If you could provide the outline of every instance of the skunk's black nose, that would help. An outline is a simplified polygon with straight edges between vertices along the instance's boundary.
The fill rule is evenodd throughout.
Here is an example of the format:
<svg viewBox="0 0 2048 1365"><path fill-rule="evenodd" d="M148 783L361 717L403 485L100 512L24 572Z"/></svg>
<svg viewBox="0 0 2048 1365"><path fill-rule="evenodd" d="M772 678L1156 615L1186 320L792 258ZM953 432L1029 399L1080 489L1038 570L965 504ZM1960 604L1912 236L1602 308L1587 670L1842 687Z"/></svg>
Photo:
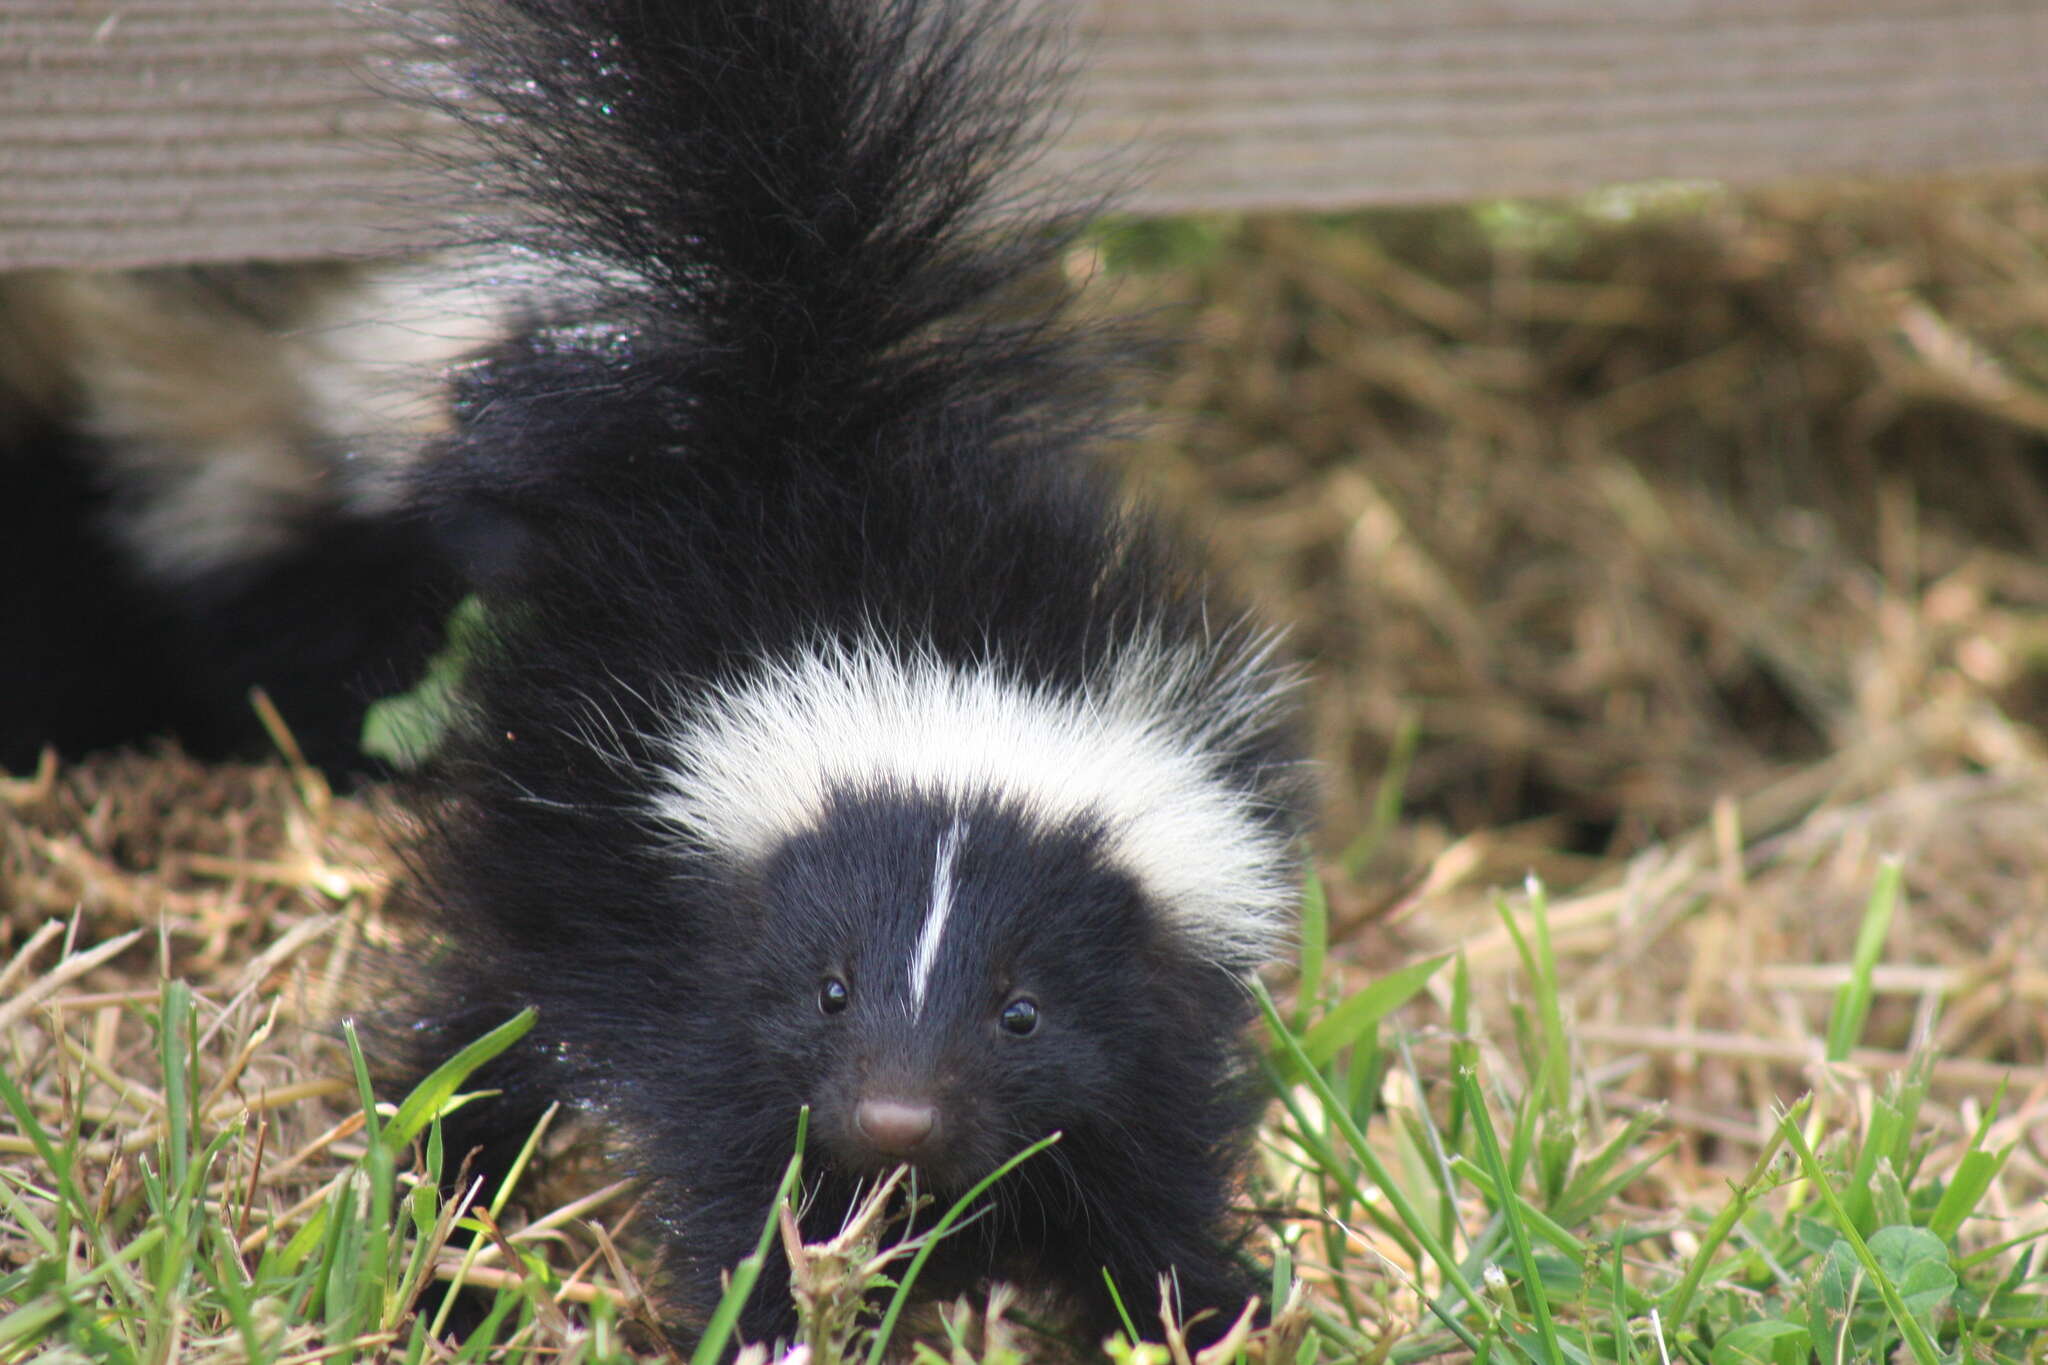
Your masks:
<svg viewBox="0 0 2048 1365"><path fill-rule="evenodd" d="M862 1134L882 1152L892 1156L908 1156L931 1136L937 1125L937 1109L933 1104L890 1099L865 1099L856 1108L856 1122Z"/></svg>

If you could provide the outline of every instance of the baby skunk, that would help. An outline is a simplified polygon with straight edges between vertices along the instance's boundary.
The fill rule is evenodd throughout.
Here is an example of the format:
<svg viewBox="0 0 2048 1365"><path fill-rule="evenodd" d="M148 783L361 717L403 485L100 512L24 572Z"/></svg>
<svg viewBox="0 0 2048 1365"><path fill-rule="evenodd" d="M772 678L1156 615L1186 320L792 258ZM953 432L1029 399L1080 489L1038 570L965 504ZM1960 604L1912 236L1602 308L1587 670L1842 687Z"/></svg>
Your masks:
<svg viewBox="0 0 2048 1365"><path fill-rule="evenodd" d="M252 686L268 690L306 756L340 775L365 766L357 745L367 700L409 686L440 639L442 622L463 591L456 564L431 529L404 514L397 470L446 416L425 386L435 369L476 346L484 328L472 299L455 312L440 269L246 265L100 273L43 271L0 274L0 770L28 770L46 745L68 755L173 733L193 755L213 759L270 750L249 699Z"/></svg>
<svg viewBox="0 0 2048 1365"><path fill-rule="evenodd" d="M466 91L455 102L524 204L509 245L560 269L524 328L460 375L455 433L418 463L417 509L464 545L491 634L471 661L462 720L421 779L420 892L448 946L426 968L414 1063L393 1088L523 1006L538 1009L535 1031L476 1082L501 1094L459 1111L447 1147L501 1165L550 1101L594 1110L619 1132L658 1212L681 1333L701 1324L727 1271L752 1247L808 1105L805 1234L829 1236L863 1187L904 1161L941 1206L1038 1137L1064 1135L1002 1184L981 1219L942 1245L921 1286L949 1294L1001 1276L1059 1291L1093 1333L1115 1323L1104 1268L1142 1322L1170 1272L1183 1310L1220 1332L1256 1288L1234 1257L1226 1216L1261 1100L1246 1067L1247 975L1274 954L1292 914L1306 799L1284 669L1258 631L1217 601L1149 521L1126 510L1092 450L1106 425L1102 351L1031 289L1072 220L1022 212L1010 180L1035 156L1050 66L1041 34L977 0L462 0L456 26ZM785 1336L794 1324L785 1282L770 1273L741 1320L749 1339Z"/></svg>

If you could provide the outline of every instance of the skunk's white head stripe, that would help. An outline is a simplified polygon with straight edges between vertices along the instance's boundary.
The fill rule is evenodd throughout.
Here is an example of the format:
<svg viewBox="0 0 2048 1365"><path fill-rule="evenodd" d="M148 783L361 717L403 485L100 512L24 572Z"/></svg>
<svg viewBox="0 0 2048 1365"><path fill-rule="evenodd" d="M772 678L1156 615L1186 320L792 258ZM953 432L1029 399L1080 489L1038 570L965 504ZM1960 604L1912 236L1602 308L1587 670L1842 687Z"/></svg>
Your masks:
<svg viewBox="0 0 2048 1365"><path fill-rule="evenodd" d="M1051 826L1091 820L1104 830L1106 854L1138 882L1197 953L1242 971L1270 956L1285 935L1296 870L1286 839L1261 818L1260 798L1222 773L1232 742L1271 723L1289 683L1269 665L1265 648L1238 642L1221 669L1211 647L1171 647L1141 635L1078 694L1032 687L995 663L958 668L926 655L905 656L879 643L808 648L700 701L679 718L669 743L674 762L654 803L656 815L697 843L751 861L818 823L834 795L867 791L926 793L962 801L992 796Z"/></svg>
<svg viewBox="0 0 2048 1365"><path fill-rule="evenodd" d="M960 841L965 831L961 822L954 821L940 840L937 848L927 915L916 946L909 976L913 1020L920 1015L951 907L954 891L953 869Z"/></svg>

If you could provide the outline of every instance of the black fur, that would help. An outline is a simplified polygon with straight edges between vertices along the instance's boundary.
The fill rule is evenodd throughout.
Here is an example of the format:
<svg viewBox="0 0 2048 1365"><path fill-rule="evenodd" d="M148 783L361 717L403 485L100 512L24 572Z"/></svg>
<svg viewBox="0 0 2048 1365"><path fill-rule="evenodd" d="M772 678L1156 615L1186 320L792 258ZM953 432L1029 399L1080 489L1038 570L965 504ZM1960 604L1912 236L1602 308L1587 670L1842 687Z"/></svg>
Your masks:
<svg viewBox="0 0 2048 1365"><path fill-rule="evenodd" d="M342 471L360 452L343 435L322 431L289 362L254 368L242 362L306 323L318 306L350 288L347 269L249 266L158 270L106 276L37 274L0 278L0 771L31 769L46 745L66 756L173 735L196 758L256 757L273 749L249 698L256 687L268 692L304 754L338 776L374 767L357 749L366 704L412 685L441 636L441 623L463 592L453 557L419 519L352 505ZM203 483L210 458L239 461L222 482L246 481L276 497L249 500L262 532L229 549L172 544L150 515ZM106 412L109 390L120 393L119 413Z"/></svg>
<svg viewBox="0 0 2048 1365"><path fill-rule="evenodd" d="M0 671L0 770L31 770L45 745L67 756L173 735L193 757L215 759L268 753L272 745L250 701L253 688L266 690L305 756L338 776L374 767L357 748L366 705L412 684L440 639L439 624L460 594L454 566L432 537L401 522L322 511L296 524L279 549L179 579L150 574L105 527L112 496L91 439L55 429L34 434L6 452L6 503L0 518L0 635L12 655Z"/></svg>
<svg viewBox="0 0 2048 1365"><path fill-rule="evenodd" d="M94 531L106 500L75 437L55 422L40 422L12 431L6 447L6 496L0 499L0 596L0 634L10 658L0 666L0 770L31 770L45 744L73 754L114 743L168 733L187 707L184 689L155 665L171 648L158 614L114 545ZM137 688L136 679L154 674L166 685Z"/></svg>
<svg viewBox="0 0 2048 1365"><path fill-rule="evenodd" d="M820 645L998 667L1022 685L1084 699L1141 639L1208 653L1197 689L1271 669L1146 518L1127 514L1089 450L1103 428L1102 352L1030 288L1066 240L1066 219L1001 200L1034 151L1053 68L1034 33L988 6L929 0L475 0L459 10L472 94L461 103L527 205L509 239L562 268L560 295L534 301L535 323L462 376L458 435L423 463L418 502L470 555L493 635L470 669L463 722L422 781L421 895L449 946L428 971L398 1086L521 1006L538 1007L536 1032L479 1080L504 1094L459 1112L450 1145L500 1164L548 1102L567 1099L617 1124L660 1209L679 1332L689 1335L760 1228L804 1104L812 1108L806 1232L833 1232L862 1181L890 1163L854 1118L864 1096L913 1094L939 1117L916 1159L925 1188L954 1193L1036 1138L1062 1132L932 1264L928 1289L1011 1275L1064 1290L1091 1334L1114 1325L1101 1269L1148 1322L1160 1273L1177 1275L1183 1307L1220 1331L1256 1288L1236 1262L1226 1216L1259 1102L1243 1058L1248 963L1204 959L1085 819L1044 827L995 780L967 799L886 787L838 791L822 818L761 860L738 859L654 815L668 729L772 662ZM1298 834L1304 797L1285 716L1253 716L1214 746L1213 780L1244 795L1269 833ZM960 825L955 933L914 1023L895 986L931 899L936 844ZM751 1339L786 1334L793 1311L778 1271L755 1294L742 1323ZM1022 992L1042 1013L1030 1037L1004 1033L999 1012ZM820 1009L822 981L851 987L843 1013Z"/></svg>

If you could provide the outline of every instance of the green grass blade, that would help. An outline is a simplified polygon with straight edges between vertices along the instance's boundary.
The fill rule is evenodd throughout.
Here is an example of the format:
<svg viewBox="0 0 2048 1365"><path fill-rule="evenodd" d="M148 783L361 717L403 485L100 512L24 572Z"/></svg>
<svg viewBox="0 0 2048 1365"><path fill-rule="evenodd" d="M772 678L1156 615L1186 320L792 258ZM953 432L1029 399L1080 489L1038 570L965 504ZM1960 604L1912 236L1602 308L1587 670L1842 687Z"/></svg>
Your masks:
<svg viewBox="0 0 2048 1365"><path fill-rule="evenodd" d="M1431 977L1451 959L1449 953L1397 968L1347 998L1324 1015L1301 1036L1300 1045L1311 1066L1319 1068L1327 1065L1344 1049L1421 991Z"/></svg>
<svg viewBox="0 0 2048 1365"><path fill-rule="evenodd" d="M1862 1035L1874 994L1871 977L1881 956L1899 898L1902 881L1902 866L1896 858L1885 858L1880 868L1877 879L1864 911L1852 957L1850 979L1838 991L1832 1007L1826 1038L1826 1058L1833 1063L1846 1060Z"/></svg>
<svg viewBox="0 0 2048 1365"><path fill-rule="evenodd" d="M938 1243L978 1198L998 1181L1031 1157L1053 1145L1062 1135L1055 1133L1041 1139L1020 1151L975 1184L953 1204L928 1233L922 1235L921 1244L903 1273L881 1321L876 1329L867 1365L881 1365L895 1327L918 1275ZM693 1360L692 1365L705 1365Z"/></svg>
<svg viewBox="0 0 2048 1365"><path fill-rule="evenodd" d="M1569 1036L1564 1023L1557 966L1549 930L1547 887L1532 873L1525 882L1531 934L1524 935L1505 896L1495 896L1496 911L1513 942L1537 1003L1541 1024L1537 1053L1530 1068L1538 1074L1538 1087L1548 1108L1561 1113L1569 1103L1570 1075Z"/></svg>
<svg viewBox="0 0 2048 1365"><path fill-rule="evenodd" d="M1519 1198L1492 1125L1478 1122L1473 1129L1484 1167L1498 1187L1497 1211L1505 1223L1522 1273L1523 1285L1543 1348L1543 1360L1561 1362L1565 1359L1542 1280ZM1483 1098L1479 1093L1476 1075L1469 1069L1459 1069L1453 1080L1465 1093L1468 1109L1476 1113L1483 1107Z"/></svg>
<svg viewBox="0 0 2048 1365"><path fill-rule="evenodd" d="M1945 1240L1952 1239L1975 1210L1999 1175L2017 1144L2016 1140L1995 1152L1985 1151L1984 1144L2003 1105L2006 1087L2002 1081L1980 1119L1968 1146L1927 1224L1928 1229Z"/></svg>
<svg viewBox="0 0 2048 1365"><path fill-rule="evenodd" d="M1435 1263L1446 1280L1470 1306L1487 1313L1484 1301L1466 1278L1453 1255L1409 1201L1390 1170L1381 1162L1368 1140L1319 1071L1311 1065L1298 1040L1286 1027L1263 984L1254 979L1249 985L1271 1031L1304 1074L1305 1081L1316 1094L1351 1149L1352 1155L1365 1169L1412 1236Z"/></svg>
<svg viewBox="0 0 2048 1365"><path fill-rule="evenodd" d="M738 1317L758 1281L777 1230L781 1211L800 1179L807 1136L809 1112L807 1107L799 1111L795 1148L772 1201L754 1251L734 1268L729 1284L691 1356L691 1365L715 1365L724 1358L727 1346L736 1328Z"/></svg>
<svg viewBox="0 0 2048 1365"><path fill-rule="evenodd" d="M1609 1244L1610 1270L1609 1297L1610 1325L1615 1341L1615 1359L1618 1365L1633 1365L1636 1354L1628 1323L1629 1315L1625 1306L1631 1302L1631 1292L1625 1275L1624 1242L1618 1232Z"/></svg>
<svg viewBox="0 0 2048 1365"><path fill-rule="evenodd" d="M52 1326L70 1311L70 1305L53 1294L17 1308L0 1318L0 1351L11 1352L14 1348L32 1345Z"/></svg>
<svg viewBox="0 0 2048 1365"><path fill-rule="evenodd" d="M1376 790L1367 828L1347 845L1339 859L1345 874L1353 880L1362 876L1399 821L1404 802L1406 781L1418 748L1422 727L1419 712L1410 709L1400 717Z"/></svg>
<svg viewBox="0 0 2048 1365"><path fill-rule="evenodd" d="M1366 1197L1333 1147L1318 1131L1301 1108L1292 1090L1274 1066L1267 1062L1264 1073L1269 1084L1294 1123L1289 1136L1307 1151L1320 1174L1339 1188L1343 1206L1356 1207L1399 1247L1410 1261L1418 1262L1424 1258L1424 1249L1398 1217ZM1332 1229L1339 1239L1344 1235L1342 1229Z"/></svg>
<svg viewBox="0 0 2048 1365"><path fill-rule="evenodd" d="M1685 1276L1662 1299L1658 1313L1673 1331L1686 1324L1695 1299L1713 1259L1726 1242L1760 1190L1772 1179L1772 1168L1786 1136L1783 1123L1765 1143L1744 1179L1730 1191L1730 1197L1701 1237ZM1810 1097L1799 1101L1787 1114L1787 1123L1802 1120L1811 1103Z"/></svg>
<svg viewBox="0 0 2048 1365"><path fill-rule="evenodd" d="M1587 1244L1561 1223L1508 1187L1503 1187L1491 1163L1475 1163L1469 1158L1461 1155L1453 1158L1452 1163L1458 1174L1468 1181L1497 1207L1513 1203L1519 1208L1519 1215L1547 1243L1569 1258L1583 1262L1590 1252ZM1483 1148L1488 1141L1497 1141L1490 1132L1479 1141Z"/></svg>
<svg viewBox="0 0 2048 1365"><path fill-rule="evenodd" d="M427 1127L434 1117L443 1114L458 1089L479 1067L503 1053L532 1029L537 1014L529 1007L459 1050L427 1075L401 1103L383 1133L384 1142L392 1148L403 1147Z"/></svg>
<svg viewBox="0 0 2048 1365"><path fill-rule="evenodd" d="M381 1132L374 1091L366 1058L362 1050L353 1019L342 1022L344 1044L349 1056L353 1078L357 1086L358 1100L364 1119L364 1138L370 1146L379 1145Z"/></svg>
<svg viewBox="0 0 2048 1365"><path fill-rule="evenodd" d="M1855 1226L1835 1189L1797 1124L1787 1115L1778 1125L1780 1135L1791 1144L1799 1159L1803 1171L1834 1218L1836 1230L1847 1243L1883 1299L1894 1324L1905 1339L1918 1365L1940 1365L1941 1358L1918 1319L1908 1311L1898 1291Z"/></svg>
<svg viewBox="0 0 2048 1365"><path fill-rule="evenodd" d="M499 1218L559 1110L559 1104L549 1107L534 1125L497 1186L484 1212L493 1223ZM457 1273L458 1280L465 1276L491 1239L482 1219L471 1219L466 1226L472 1230L473 1235ZM451 1293L443 1298L432 1327L433 1334L439 1336L455 1301L455 1295Z"/></svg>
<svg viewBox="0 0 2048 1365"><path fill-rule="evenodd" d="M1125 1332L1127 1342L1135 1344L1141 1340L1141 1335L1137 1329L1124 1301L1121 1291L1105 1265L1101 1271L1106 1290Z"/></svg>
<svg viewBox="0 0 2048 1365"><path fill-rule="evenodd" d="M189 1067L192 1054L192 998L188 984L172 978L163 982L160 999L159 1028L160 1063L164 1082L165 1117L164 1174L167 1181L183 1181L188 1168L192 1100Z"/></svg>

